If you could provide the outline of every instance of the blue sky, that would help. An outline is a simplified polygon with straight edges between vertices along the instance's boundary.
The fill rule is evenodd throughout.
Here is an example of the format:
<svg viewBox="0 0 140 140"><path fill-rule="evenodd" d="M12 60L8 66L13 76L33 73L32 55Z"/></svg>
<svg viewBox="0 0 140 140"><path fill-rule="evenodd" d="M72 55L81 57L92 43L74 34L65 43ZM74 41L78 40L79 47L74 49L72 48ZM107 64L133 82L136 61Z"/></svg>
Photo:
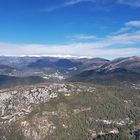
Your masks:
<svg viewBox="0 0 140 140"><path fill-rule="evenodd" d="M76 56L81 57L85 56L90 57L102 57L111 59L117 57L122 57L135 55L140 56L140 0L0 0L0 55L14 55L18 56L25 55L39 55L62 56Z"/></svg>

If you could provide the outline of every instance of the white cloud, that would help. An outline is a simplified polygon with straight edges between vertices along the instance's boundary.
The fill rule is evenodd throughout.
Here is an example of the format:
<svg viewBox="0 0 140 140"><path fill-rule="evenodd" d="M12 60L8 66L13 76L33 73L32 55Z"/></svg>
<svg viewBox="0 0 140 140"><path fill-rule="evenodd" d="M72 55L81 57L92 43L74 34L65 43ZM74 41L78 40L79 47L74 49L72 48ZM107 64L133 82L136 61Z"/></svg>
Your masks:
<svg viewBox="0 0 140 140"><path fill-rule="evenodd" d="M118 34L125 33L132 32L140 29L140 20L136 20L134 21L130 21L125 23L124 25L125 26L121 28L114 34Z"/></svg>
<svg viewBox="0 0 140 140"><path fill-rule="evenodd" d="M64 5L67 6L73 5L83 2L95 2L95 0L72 0L65 2Z"/></svg>
<svg viewBox="0 0 140 140"><path fill-rule="evenodd" d="M125 23L125 26L134 27L140 27L140 20L136 21L132 21Z"/></svg>
<svg viewBox="0 0 140 140"><path fill-rule="evenodd" d="M139 8L140 6L140 0L116 0L117 1L110 0L65 0L64 2L57 5L55 5L51 7L46 8L40 11L51 12L55 10L71 6L76 5L80 3L88 2L96 4L95 6L94 4L93 10L97 10L106 11L108 12L109 10L108 5L109 7L109 4L114 2L115 4L116 2L122 5L127 5L132 7Z"/></svg>
<svg viewBox="0 0 140 140"><path fill-rule="evenodd" d="M140 0L119 0L117 1L121 4L128 5L132 7L136 7L136 8L140 7Z"/></svg>
<svg viewBox="0 0 140 140"><path fill-rule="evenodd" d="M108 58L113 57L111 58L121 57L130 56L137 55L139 53L140 55L140 49L138 48L123 48L119 49L121 48L117 49L112 49L114 48L110 49L101 49L103 50L99 49L93 51L94 53L94 55L92 56L99 57L103 57Z"/></svg>
<svg viewBox="0 0 140 140"><path fill-rule="evenodd" d="M107 37L106 41L107 41L113 44L133 44L140 43L140 30L137 31L128 33L127 33L116 35Z"/></svg>
<svg viewBox="0 0 140 140"><path fill-rule="evenodd" d="M14 44L6 44L2 43L1 45L0 43L0 55L18 55L43 55L47 54L51 55L55 55L59 54L64 55L69 55L78 56L82 55L87 54L93 49L97 49L98 48L103 47L102 44L97 46L95 42L95 44L91 43L77 43L73 44L59 45L50 45L30 44L22 44L24 45L18 44L20 45Z"/></svg>
<svg viewBox="0 0 140 140"><path fill-rule="evenodd" d="M58 5L51 6L53 7L46 8L42 11L51 12L55 10L67 7L81 3L86 2L95 2L95 0L67 0L63 3Z"/></svg>
<svg viewBox="0 0 140 140"><path fill-rule="evenodd" d="M106 48L107 43L104 47L103 43L90 43L88 44L82 44L64 45L59 45L53 46L30 44L32 45L14 45L6 44L0 45L0 51L1 49L0 55L17 56L29 55L30 56L56 56L60 57L62 56L66 57L75 56L80 57L84 56L91 57L107 57L105 58L125 56L140 54L140 48L131 48L133 47L127 48Z"/></svg>
<svg viewBox="0 0 140 140"><path fill-rule="evenodd" d="M25 55L45 55L70 56L75 56L82 57L80 56L97 57L107 57L105 58L122 56L133 55L140 55L140 48L130 47L122 47L118 48L114 47L116 45L125 46L127 45L132 46L138 43L140 43L140 31L136 31L138 32L111 36L107 36L107 37L99 41L97 41L90 43L75 43L71 44L57 45L29 44L7 44L1 43L0 46L0 55L14 55L18 56Z"/></svg>

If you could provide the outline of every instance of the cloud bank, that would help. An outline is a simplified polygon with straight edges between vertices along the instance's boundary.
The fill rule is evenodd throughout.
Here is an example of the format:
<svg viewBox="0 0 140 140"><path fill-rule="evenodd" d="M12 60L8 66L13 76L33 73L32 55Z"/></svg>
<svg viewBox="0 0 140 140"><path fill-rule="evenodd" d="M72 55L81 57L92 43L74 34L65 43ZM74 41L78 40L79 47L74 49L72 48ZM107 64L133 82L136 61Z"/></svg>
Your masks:
<svg viewBox="0 0 140 140"><path fill-rule="evenodd" d="M122 56L127 56L131 55L140 54L140 48L135 48L131 47L127 48L117 48L119 49L113 48L106 48L107 45L110 45L114 43L109 42L105 44L101 43L85 43L81 44L79 43L75 44L63 45L56 45L49 46L49 45L31 44L20 45L14 44L0 44L0 48L1 50L0 55L15 56L21 56L25 55L30 56L67 56L84 57L82 56L91 57L106 57L106 58Z"/></svg>
<svg viewBox="0 0 140 140"><path fill-rule="evenodd" d="M130 21L125 23L124 22L124 27L123 27L117 31L119 33L112 34L107 36L103 38L99 38L95 41L96 36L92 35L74 35L77 40L77 41L73 43L60 45L58 44L51 45L47 44L16 44L0 43L0 55L17 56L29 55L46 56L46 55L51 56L75 56L80 57L84 56L91 57L101 57L112 58L122 56L140 55L140 47L138 47L140 43L140 21ZM82 40L89 40L90 38L90 42L87 42L89 41L83 43ZM127 28L129 28L129 30L123 30ZM136 29L134 28L137 27Z"/></svg>

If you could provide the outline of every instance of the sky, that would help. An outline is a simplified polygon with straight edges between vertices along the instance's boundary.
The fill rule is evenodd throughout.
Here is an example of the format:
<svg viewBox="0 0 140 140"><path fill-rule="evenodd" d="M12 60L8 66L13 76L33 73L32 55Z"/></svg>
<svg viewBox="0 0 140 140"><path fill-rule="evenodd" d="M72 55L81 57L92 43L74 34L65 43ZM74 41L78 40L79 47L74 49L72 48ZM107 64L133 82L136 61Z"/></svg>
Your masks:
<svg viewBox="0 0 140 140"><path fill-rule="evenodd" d="M44 56L83 57L101 57L109 59L113 59L117 57L140 56L140 0L0 0L0 55L9 56L23 56L27 55L34 56Z"/></svg>

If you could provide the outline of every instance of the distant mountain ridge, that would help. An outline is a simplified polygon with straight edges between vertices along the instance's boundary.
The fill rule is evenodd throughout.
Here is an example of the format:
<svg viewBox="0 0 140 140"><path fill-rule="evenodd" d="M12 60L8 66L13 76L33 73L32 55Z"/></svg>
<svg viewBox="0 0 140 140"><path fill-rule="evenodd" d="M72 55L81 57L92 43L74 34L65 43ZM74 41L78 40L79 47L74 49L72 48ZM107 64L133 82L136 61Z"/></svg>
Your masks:
<svg viewBox="0 0 140 140"><path fill-rule="evenodd" d="M65 79L65 81L69 81L90 82L97 82L118 81L135 82L139 82L140 80L140 57L136 56L122 58L118 58L111 61L106 59L100 58L68 58L46 57L2 57L1 55L0 60L0 74L2 78L0 80L1 80L0 85L4 84L10 84L10 82L19 81L14 83L26 83L34 83L34 78L36 79L37 83L42 82L51 81L60 81ZM28 79L27 81L24 79ZM6 78L3 77L5 76ZM11 79L13 80L8 80Z"/></svg>
<svg viewBox="0 0 140 140"><path fill-rule="evenodd" d="M115 59L109 62L110 63L103 64L103 65L99 67L94 69L86 70L82 72L81 73L76 75L71 78L72 81L101 81L99 82L106 81L111 81L113 80L134 82L138 81L139 83L140 79L140 57L132 56L134 57L121 58Z"/></svg>

